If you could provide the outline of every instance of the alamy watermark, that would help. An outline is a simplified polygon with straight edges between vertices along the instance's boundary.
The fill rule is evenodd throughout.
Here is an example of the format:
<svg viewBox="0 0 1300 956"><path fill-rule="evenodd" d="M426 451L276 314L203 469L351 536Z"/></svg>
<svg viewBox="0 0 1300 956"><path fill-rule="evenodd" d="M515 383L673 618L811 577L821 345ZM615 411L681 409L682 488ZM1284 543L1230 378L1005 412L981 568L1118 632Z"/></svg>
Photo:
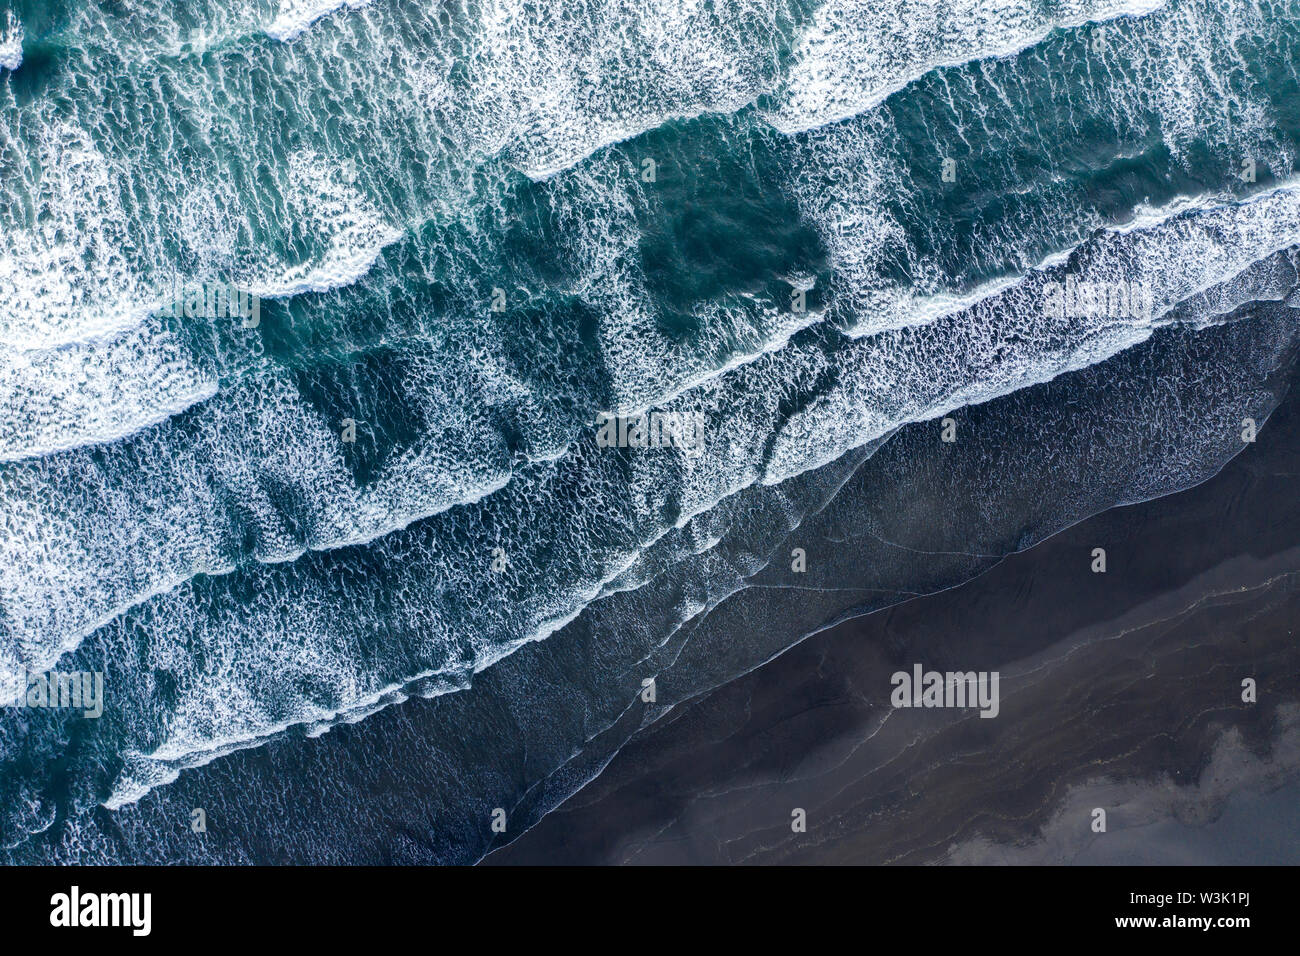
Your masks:
<svg viewBox="0 0 1300 956"><path fill-rule="evenodd" d="M950 672L924 671L920 663L914 665L911 673L904 671L895 672L890 679L894 689L890 696L893 708L925 707L980 708L980 718L993 718L999 714L999 672Z"/></svg>
<svg viewBox="0 0 1300 956"><path fill-rule="evenodd" d="M194 281L184 282L178 278L173 282L170 310L173 317L220 319L225 318L240 318L244 328L256 328L260 323L261 306L259 297L237 287L232 283L206 283Z"/></svg>
<svg viewBox="0 0 1300 956"><path fill-rule="evenodd" d="M49 919L50 925L57 928L100 927L129 927L135 937L149 936L151 929L151 893L82 892L76 884L66 893L56 893L50 898L51 911Z"/></svg>
<svg viewBox="0 0 1300 956"><path fill-rule="evenodd" d="M1115 281L1084 282L1068 275L1064 283L1051 282L1042 286L1044 315L1057 319L1094 317L1137 318L1149 323L1153 310L1153 296L1150 286L1143 282Z"/></svg>
<svg viewBox="0 0 1300 956"><path fill-rule="evenodd" d="M597 415L597 443L599 447L642 448L656 448L675 447L693 455L702 448L705 425L703 412L677 412L651 411L628 416L619 416L604 412Z"/></svg>
<svg viewBox="0 0 1300 956"><path fill-rule="evenodd" d="M13 706L20 708L81 710L84 717L93 719L102 716L104 703L103 672L60 672L56 671L36 672L24 672L19 695Z"/></svg>

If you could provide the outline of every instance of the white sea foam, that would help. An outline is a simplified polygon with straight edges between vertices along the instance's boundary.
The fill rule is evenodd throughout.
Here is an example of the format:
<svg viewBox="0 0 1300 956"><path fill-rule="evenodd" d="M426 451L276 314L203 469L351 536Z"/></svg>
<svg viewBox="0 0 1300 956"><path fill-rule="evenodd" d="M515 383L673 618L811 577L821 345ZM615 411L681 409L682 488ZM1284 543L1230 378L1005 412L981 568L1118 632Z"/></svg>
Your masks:
<svg viewBox="0 0 1300 956"><path fill-rule="evenodd" d="M1152 292L1155 318L1096 316L1082 324L1061 328L1045 316L1041 274L1034 273L963 314L919 328L895 329L861 340L843 361L842 388L790 419L777 436L765 481L773 483L839 457L844 435L874 435L900 420L924 420L1094 364L1147 338L1174 306L1234 277L1253 263L1300 243L1300 186L1290 184L1253 197L1248 201L1174 216L1142 228L1108 232L1086 246L1074 265L1088 281L1140 283ZM1015 339L990 338L984 323L996 313L1020 317L1008 331ZM915 386L917 368L930 369L922 389Z"/></svg>
<svg viewBox="0 0 1300 956"><path fill-rule="evenodd" d="M319 237L328 242L324 255L298 265L280 268L248 283L251 292L263 298L278 298L311 292L321 292L353 284L367 274L384 249L402 238L402 231L386 221L373 204L348 180L346 171L307 151L301 151L290 157L290 180L295 191L292 200L295 213Z"/></svg>
<svg viewBox="0 0 1300 956"><path fill-rule="evenodd" d="M411 363L403 386L408 402L429 416L422 444L396 455L373 486L358 488L345 463L336 423L326 422L302 401L284 374L258 370L197 412L190 423L140 435L130 447L114 446L97 455L77 449L0 473L0 489L8 505L0 551L8 560L0 570L3 619L10 637L43 658L73 648L81 638L139 600L200 573L226 573L233 567L228 542L244 533L240 525L256 530L256 559L268 563L291 561L308 549L324 550L367 542L454 505L472 501L501 487L509 473L509 455L482 413L464 410L470 396L486 394L471 374L429 364ZM285 494L302 502L295 508L296 530L286 524Z"/></svg>
<svg viewBox="0 0 1300 956"><path fill-rule="evenodd" d="M138 432L215 395L219 369L199 360L158 318L172 304L173 287L140 277L124 251L134 244L129 217L116 199L118 185L106 160L79 128L65 124L49 128L43 142L42 173L33 190L44 221L39 227L11 231L9 248L0 250L0 393L8 413L0 424L0 461L23 459L88 444L113 441ZM314 154L302 151L289 159L290 210L324 250L300 263L266 266L241 278L237 285L262 299L320 292L352 284L366 274L382 251L402 236L338 170ZM229 256L234 227L209 197L189 198L181 210L180 233L190 246L216 259ZM259 346L251 336L244 346L254 356Z"/></svg>
<svg viewBox="0 0 1300 956"><path fill-rule="evenodd" d="M24 32L21 22L11 12L6 14L5 23L0 29L0 69L17 70L22 61L22 45L24 37Z"/></svg>
<svg viewBox="0 0 1300 956"><path fill-rule="evenodd" d="M659 124L669 117L733 110L773 87L773 51L779 47L778 14L763 3L732 3L721 13L696 4L665 3L578 15L568 6L527 8L497 0L484 5L468 36L455 41L466 45L473 82L455 91L449 77L457 60L449 55L409 66L408 80L426 109L443 109L448 136L474 139L484 152L507 150L531 176L547 177L605 145ZM46 347L130 328L156 306L149 286L123 252L140 236L130 214L120 208L109 166L84 134L66 127L56 131L42 161L46 172L37 190L50 220L38 230L18 230L11 249L0 254L0 304L9 301L23 321L3 330L7 342L20 348ZM399 232L375 213L327 193L322 207L346 216L324 261L298 264L262 277L257 291L265 297L334 288L358 280ZM282 16L301 18L339 5L287 5ZM293 174L327 182L314 160ZM622 42L629 22L635 42ZM1103 4L1092 10L1099 16L1113 9ZM334 226L324 214L318 221Z"/></svg>
<svg viewBox="0 0 1300 956"><path fill-rule="evenodd" d="M495 0L479 8L466 36L449 39L446 54L425 59L401 56L416 103L440 116L449 137L475 141L484 153L507 150L531 176L547 177L605 145L677 117L711 110L732 111L775 88L774 53L782 44L778 23L790 13L763 3L730 3L724 11L668 2L577 14L570 5L526 7ZM41 229L15 232L12 248L0 254L0 302L24 318L3 330L6 341L21 348L39 348L119 331L137 324L157 304L123 252L140 233L115 200L116 189L105 161L82 133L59 130L41 163L48 170L37 190L50 215ZM846 82L866 88L907 82L909 63L939 62L926 51L950 48L949 60L985 55L996 37L1014 34L1016 48L1039 34L1024 25L1062 25L1154 11L1156 0L1089 2L1074 0L1042 14L1011 4L965 5L941 18L925 3L905 18L910 45L897 63L870 43L855 43L856 30L877 30L892 19L878 10L855 17L831 4L819 10L821 20L846 23L842 42L884 59L865 72L853 68ZM382 247L400 233L368 210L351 210L326 198L348 217L323 262L298 264L261 278L260 294L268 296L335 288L364 276ZM1211 107L1249 117L1261 107L1215 89L1211 98L1198 67L1222 24L1216 16L1189 5L1178 11L1169 31L1180 55L1171 58L1178 89L1161 102L1176 146L1186 124L1175 119L1194 104L1199 116ZM289 24L347 4L286 4L280 14ZM456 86L450 78L459 61L449 51L465 49L473 82ZM822 23L803 39L809 49L841 35ZM798 89L806 64L797 57L789 88ZM1151 56L1138 58L1140 72L1166 68ZM898 311L919 316L924 304L910 301ZM1167 90L1163 80L1137 85ZM850 218L840 228L856 228Z"/></svg>
<svg viewBox="0 0 1300 956"><path fill-rule="evenodd" d="M0 461L12 461L47 455L82 445L112 441L159 422L217 394L217 380L211 369L196 367L186 346L152 320L140 326L114 336L52 349L22 352L0 349L0 394L4 399L5 414L0 417Z"/></svg>
<svg viewBox="0 0 1300 956"><path fill-rule="evenodd" d="M27 188L37 211L35 226L12 228L0 253L0 340L12 349L39 349L115 334L136 325L146 317L157 299L135 273L122 250L134 245L130 220L119 199L113 174L106 159L83 130L67 122L42 128L38 179Z"/></svg>
<svg viewBox="0 0 1300 956"><path fill-rule="evenodd" d="M708 4L693 0L635 0L526 3L521 0L484 0L469 31L469 99L457 100L446 77L450 62L420 75L419 88L435 93L431 108L453 102L453 117L487 151L499 144L527 176L541 180L569 167L604 146L628 139L675 118L737 110L770 87L775 53L780 41L778 25L784 4L737 0Z"/></svg>
<svg viewBox="0 0 1300 956"><path fill-rule="evenodd" d="M1122 17L1145 15L1163 6L1166 0L1051 0L1048 4L1018 0L896 0L882 4L879 0L829 0L818 8L812 27L800 38L794 65L779 96L780 106L766 115L775 127L788 134L835 122L877 106L890 95L936 68L955 66L974 60L1014 54L1041 42L1051 30Z"/></svg>
<svg viewBox="0 0 1300 956"><path fill-rule="evenodd" d="M274 39L284 42L297 38L316 22L336 11L345 9L356 10L368 5L372 0L281 0L277 15L271 24L266 27L265 32Z"/></svg>
<svg viewBox="0 0 1300 956"><path fill-rule="evenodd" d="M1094 230L1114 226L1070 177L1028 178L1006 158L1023 144L1049 162L1071 162L1057 126L1041 131L1030 107L999 89L1000 76L981 69L977 79L998 92L970 110L984 126L974 132L984 145L976 184L995 182L1008 193L1031 196L1013 218L1012 207L1002 208L999 227L977 230L968 247L955 247L976 276L990 262L994 277L975 281L962 291L953 291L954 277L931 255L917 256L912 233L921 232L925 246L947 248L954 243L946 222L914 208L915 162L887 109L868 109L848 120L792 136L789 186L807 220L816 224L835 267L832 277L833 322L851 335L862 336L904 326L930 323L1010 286L1007 259L1022 271L1046 266ZM1158 134L1177 157L1193 146L1227 156L1248 156L1281 180L1294 170L1294 149L1277 138L1268 98L1247 83L1232 91L1223 88L1221 76L1243 68L1233 44L1268 34L1268 17L1253 5L1181 4L1150 11L1146 17L1106 34L1101 49L1086 52L1120 80L1083 87L1088 115L1138 142ZM1180 212L1223 202L1228 194L1222 189L1199 196L1174 198L1158 209L1139 202L1119 231L1139 229ZM1056 88L1050 64L1039 63L1033 81L1052 100L1064 103L1080 94L1073 79ZM1033 225L1046 220L1054 225L1050 244L1043 244ZM960 195L972 188L969 170L950 188ZM1170 102L1170 77L1177 77L1179 105ZM1101 168L1111 158L1104 153L1089 159ZM1007 63L1004 72L1014 76L1019 67ZM939 177L938 153L930 174Z"/></svg>

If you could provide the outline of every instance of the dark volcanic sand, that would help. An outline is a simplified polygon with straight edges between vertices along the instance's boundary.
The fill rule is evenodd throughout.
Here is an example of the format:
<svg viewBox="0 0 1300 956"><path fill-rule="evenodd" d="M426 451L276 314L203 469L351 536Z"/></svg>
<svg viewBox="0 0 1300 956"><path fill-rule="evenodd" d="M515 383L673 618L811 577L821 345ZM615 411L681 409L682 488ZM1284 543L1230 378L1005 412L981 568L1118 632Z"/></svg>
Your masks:
<svg viewBox="0 0 1300 956"><path fill-rule="evenodd" d="M1300 606L1300 399L1294 386L1252 444L1211 480L1189 491L1095 516L1002 563L962 586L854 619L812 637L742 678L674 709L627 744L601 776L523 836L486 859L490 863L763 863L1000 862L1155 863L1300 862L1300 828L1293 798L1300 790L1300 654L1293 630ZM1000 670L1001 714L993 720L953 710L893 710L888 703L891 673L918 663L935 670ZM1258 683L1258 704L1242 703L1240 682L1250 676ZM1090 573L1092 548L1107 549L1108 573ZM1093 807L1107 809L1108 831L1098 835L1090 829ZM807 810L807 833L791 832L791 809Z"/></svg>

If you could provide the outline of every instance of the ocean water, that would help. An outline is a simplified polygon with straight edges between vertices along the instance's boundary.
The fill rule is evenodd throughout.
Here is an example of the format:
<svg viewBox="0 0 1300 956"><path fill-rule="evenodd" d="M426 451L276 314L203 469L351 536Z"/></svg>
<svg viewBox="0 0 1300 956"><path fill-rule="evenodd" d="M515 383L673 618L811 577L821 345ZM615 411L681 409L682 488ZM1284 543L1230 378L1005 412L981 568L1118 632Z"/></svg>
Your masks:
<svg viewBox="0 0 1300 956"><path fill-rule="evenodd" d="M0 2L0 711L0 846L7 861L472 862L529 826L593 777L639 728L837 619L956 583L1088 514L1195 485L1242 449L1242 420L1265 422L1289 380L1300 330L1300 3L1166 0L410 3L391 0ZM700 449L600 447L597 417L653 410L702 416ZM104 715L16 707L25 671L102 671ZM175 314L176 282L230 283L261 300L258 322ZM1077 281L1122 290L1129 307L1050 308L1054 291ZM798 577L788 555L804 541L822 541ZM212 821L206 834L189 829L194 807ZM489 829L493 808L507 810L506 834ZM956 422L958 442L940 442L942 419Z"/></svg>

